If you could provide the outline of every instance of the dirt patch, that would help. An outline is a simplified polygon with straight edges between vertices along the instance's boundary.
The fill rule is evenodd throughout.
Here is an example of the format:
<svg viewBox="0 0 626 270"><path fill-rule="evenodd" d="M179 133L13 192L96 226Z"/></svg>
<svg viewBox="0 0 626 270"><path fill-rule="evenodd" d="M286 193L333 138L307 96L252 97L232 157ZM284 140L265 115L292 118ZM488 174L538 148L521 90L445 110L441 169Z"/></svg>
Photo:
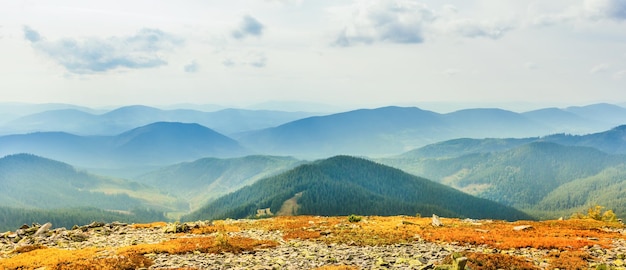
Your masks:
<svg viewBox="0 0 626 270"><path fill-rule="evenodd" d="M300 206L298 204L298 199L302 196L302 192L298 192L300 193L297 193L291 198L287 200L282 204L280 210L275 214L278 216L291 216L296 215L298 210Z"/></svg>

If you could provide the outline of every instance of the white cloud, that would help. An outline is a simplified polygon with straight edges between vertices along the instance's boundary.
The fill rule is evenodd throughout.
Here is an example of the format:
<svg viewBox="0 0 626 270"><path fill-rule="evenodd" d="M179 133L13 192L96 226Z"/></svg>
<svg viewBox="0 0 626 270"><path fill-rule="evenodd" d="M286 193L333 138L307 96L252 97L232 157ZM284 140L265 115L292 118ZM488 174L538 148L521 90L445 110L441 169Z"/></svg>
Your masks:
<svg viewBox="0 0 626 270"><path fill-rule="evenodd" d="M232 36L237 39L241 39L245 38L249 36L257 36L257 37L261 36L264 30L265 26L252 16L246 15L242 19L238 28L232 32Z"/></svg>
<svg viewBox="0 0 626 270"><path fill-rule="evenodd" d="M602 19L606 18L616 20L626 20L626 0L585 0L585 10L589 16L593 19Z"/></svg>
<svg viewBox="0 0 626 270"><path fill-rule="evenodd" d="M604 73L608 71L610 67L611 66L605 63L601 63L603 64L599 64L591 68L589 72L592 74Z"/></svg>
<svg viewBox="0 0 626 270"><path fill-rule="evenodd" d="M435 19L434 12L424 5L413 1L403 0L394 0L392 1L377 1L359 2L351 7L351 17L347 23L340 32L335 41L335 45L346 46L361 43L369 44L375 42L410 43L420 43L424 41L423 28L425 24Z"/></svg>
<svg viewBox="0 0 626 270"><path fill-rule="evenodd" d="M534 70L539 68L537 64L533 62L526 62L524 65L525 68L529 70Z"/></svg>
<svg viewBox="0 0 626 270"><path fill-rule="evenodd" d="M444 22L447 32L464 37L473 38L484 37L493 39L497 39L502 37L506 33L515 28L511 25L506 23L500 22L478 21L467 19L460 19Z"/></svg>
<svg viewBox="0 0 626 270"><path fill-rule="evenodd" d="M256 68L261 68L266 67L268 60L266 56L263 52L250 51L244 55L236 58L230 57L226 58L222 61L222 65L226 67L246 66Z"/></svg>
<svg viewBox="0 0 626 270"><path fill-rule="evenodd" d="M194 60L188 64L184 66L184 71L188 73L194 73L199 71L199 65L196 60Z"/></svg>
<svg viewBox="0 0 626 270"><path fill-rule="evenodd" d="M72 73L83 74L104 72L119 68L125 68L136 69L157 67L167 64L161 53L165 51L169 51L182 45L183 40L157 29L142 29L132 36L120 37L111 37L104 39L91 37L81 40L67 38L55 41L48 41L37 32L26 25L23 29L25 39L30 42L33 48L52 59Z"/></svg>

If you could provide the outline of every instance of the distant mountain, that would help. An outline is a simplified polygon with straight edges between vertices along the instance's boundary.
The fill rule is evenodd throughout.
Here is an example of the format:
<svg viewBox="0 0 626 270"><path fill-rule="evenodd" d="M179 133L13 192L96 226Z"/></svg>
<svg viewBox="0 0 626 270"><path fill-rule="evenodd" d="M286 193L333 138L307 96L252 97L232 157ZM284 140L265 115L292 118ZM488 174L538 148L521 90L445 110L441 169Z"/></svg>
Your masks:
<svg viewBox="0 0 626 270"><path fill-rule="evenodd" d="M89 111L72 108L43 111L15 118L6 117L11 120L4 123L0 122L1 134L8 134L53 131L59 131L82 135L113 135L140 126L162 121L196 123L209 127L222 133L229 134L265 128L276 126L291 121L313 115L313 113L303 112L293 112L258 110L226 109L208 112L187 109L163 110L146 106L135 105L118 108L101 114L95 114Z"/></svg>
<svg viewBox="0 0 626 270"><path fill-rule="evenodd" d="M442 115L444 120L450 129L454 130L454 137L489 138L497 137L497 138L520 137L535 136L547 133L551 129L528 118L521 114L500 109L465 109Z"/></svg>
<svg viewBox="0 0 626 270"><path fill-rule="evenodd" d="M607 123L612 126L622 125L626 124L626 108L611 104L602 103L583 106L579 106L569 107L563 110L568 112L575 113L583 118L588 119L601 123Z"/></svg>
<svg viewBox="0 0 626 270"><path fill-rule="evenodd" d="M584 117L584 111L579 111L580 114L557 108L546 108L544 109L536 110L523 113L524 116L534 121L542 124L551 127L554 132L574 134L585 134L607 129L614 127L615 125L609 122L599 121L596 119Z"/></svg>
<svg viewBox="0 0 626 270"><path fill-rule="evenodd" d="M492 140L486 140L480 145L485 147L480 151L465 151L474 148L478 141L467 141L466 147L456 147L463 155L448 154L439 156L433 155L424 155L420 156L404 154L395 158L383 159L379 161L417 175L429 178L464 191L470 194L489 199L514 207L533 210L539 209L538 203L543 200L552 192L558 189L563 185L584 178L596 176L608 168L626 164L626 155L611 155L593 148L576 146L566 146L548 142L532 142L504 150L524 140L497 140L504 149L493 148ZM449 143L442 143L428 147L430 152L436 152L437 146L441 147L443 153L449 150ZM463 141L455 140L459 144ZM620 210L626 212L626 208Z"/></svg>
<svg viewBox="0 0 626 270"><path fill-rule="evenodd" d="M190 161L205 157L232 157L245 155L249 152L233 140L208 128L195 124L160 122L137 128L115 136L79 136L66 133L52 132L44 132L20 135L0 136L0 155L6 155L18 153L30 153L47 157L85 167L102 168L113 168L135 166L158 165L166 165L186 161Z"/></svg>
<svg viewBox="0 0 626 270"><path fill-rule="evenodd" d="M611 154L626 154L626 125L622 125L607 131L585 135L577 135L559 134L548 136L541 138L542 141L554 142L565 145L582 146L592 147Z"/></svg>
<svg viewBox="0 0 626 270"><path fill-rule="evenodd" d="M457 157L469 154L497 152L511 149L531 142L538 141L538 137L532 138L510 139L497 139L493 138L481 139L475 139L463 138L450 140L428 145L423 147L406 152L400 155L395 159L407 159L440 158L448 158Z"/></svg>
<svg viewBox="0 0 626 270"><path fill-rule="evenodd" d="M255 215L257 209L270 208L271 212L277 213L288 199L291 203L288 214L323 215L347 215L351 214L370 215L396 215L400 214L413 215L420 213L424 215L436 214L446 216L507 219L511 220L530 219L528 215L511 208L484 199L480 199L422 178L410 175L399 170L363 159L345 156L335 157L299 166L282 174L260 180L250 186L220 198L210 203L185 218L189 220L223 218L239 218Z"/></svg>
<svg viewBox="0 0 626 270"><path fill-rule="evenodd" d="M324 116L305 118L276 127L246 134L238 138L244 145L263 153L283 155L298 155L320 157L336 154L372 155L396 154L415 148L440 141L463 137L471 137L482 138L486 137L535 136L549 134L549 128L534 122L519 114L497 109L481 109L465 110L447 114L440 114L415 108L386 107L375 109L365 109Z"/></svg>
<svg viewBox="0 0 626 270"><path fill-rule="evenodd" d="M258 180L290 169L303 162L289 157L265 156L246 156L246 157L226 159L205 158L194 161L171 165L135 178L136 181L157 187L189 202L192 210L196 209L210 201L218 197L237 190Z"/></svg>
<svg viewBox="0 0 626 270"><path fill-rule="evenodd" d="M139 183L93 175L86 172L77 170L68 164L28 154L17 154L0 158L0 206L5 206L35 209L69 208L74 207L95 207L101 209L123 211L128 211L138 208L150 208L161 211L174 211L182 207L176 199L167 195L161 194L155 189Z"/></svg>

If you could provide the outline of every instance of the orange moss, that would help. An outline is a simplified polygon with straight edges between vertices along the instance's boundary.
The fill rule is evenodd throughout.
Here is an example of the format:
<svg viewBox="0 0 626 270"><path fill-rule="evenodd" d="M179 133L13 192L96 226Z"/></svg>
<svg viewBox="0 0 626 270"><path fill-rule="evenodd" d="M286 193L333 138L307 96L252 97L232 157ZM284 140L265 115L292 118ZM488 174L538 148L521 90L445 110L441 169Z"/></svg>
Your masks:
<svg viewBox="0 0 626 270"><path fill-rule="evenodd" d="M532 262L530 262L525 259L518 257L505 254L491 254L473 253L469 252L462 255L468 258L467 265L466 265L469 269L476 270L508 269L541 269L538 267L534 266ZM568 269L577 269L575 268L565 268Z"/></svg>
<svg viewBox="0 0 626 270"><path fill-rule="evenodd" d="M560 252L551 252L547 258L551 269L585 269L589 267L588 259L589 261L592 257L585 252L581 251L566 251Z"/></svg>
<svg viewBox="0 0 626 270"><path fill-rule="evenodd" d="M94 268L106 270L121 269L135 269L152 265L152 261L142 256L130 254L126 256L108 256L106 250L93 248L89 248L77 250L64 250L52 248L46 249L39 249L17 255L6 259L0 260L0 269L35 269L45 267L45 269L63 270L68 269L78 270L87 269L94 269Z"/></svg>
<svg viewBox="0 0 626 270"><path fill-rule="evenodd" d="M131 227L134 228L155 228L168 226L166 222L152 222L154 223L136 224L132 224Z"/></svg>
<svg viewBox="0 0 626 270"><path fill-rule="evenodd" d="M198 228L191 229L191 233L196 234L209 234L218 232L222 233L227 232L237 232L241 231L241 228L237 226L228 224L224 224L223 222L217 222L213 225L209 226L202 226Z"/></svg>
<svg viewBox="0 0 626 270"><path fill-rule="evenodd" d="M239 253L243 251L250 251L259 248L266 248L278 246L276 242L268 240L258 240L241 237L225 237L221 238L211 237L197 237L193 238L179 238L170 240L156 244L143 244L119 248L118 251L119 254L137 254L158 253L181 254L197 251L204 253L222 253L224 252Z"/></svg>
<svg viewBox="0 0 626 270"><path fill-rule="evenodd" d="M284 234L283 238L284 240L295 239L306 240L315 239L321 237L321 233L318 231L292 231Z"/></svg>
<svg viewBox="0 0 626 270"><path fill-rule="evenodd" d="M512 223L501 221L496 221L477 226L467 224L457 221L449 223L447 226L435 228L431 227L426 227L422 237L429 241L457 242L474 245L488 245L492 247L503 249L520 248L529 247L543 249L576 250L586 246L592 246L596 244L606 248L610 246L613 238L623 238L624 236L617 233L605 231L601 229L609 224L587 219L585 220L551 221L539 222L516 222ZM530 229L515 231L513 227L526 224L531 225Z"/></svg>

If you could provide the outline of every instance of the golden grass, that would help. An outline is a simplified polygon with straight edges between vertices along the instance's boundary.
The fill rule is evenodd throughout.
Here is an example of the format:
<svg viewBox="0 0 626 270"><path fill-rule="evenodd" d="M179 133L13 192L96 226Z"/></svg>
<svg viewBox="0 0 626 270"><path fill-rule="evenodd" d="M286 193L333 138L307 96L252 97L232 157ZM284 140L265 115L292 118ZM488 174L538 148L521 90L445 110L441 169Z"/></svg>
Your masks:
<svg viewBox="0 0 626 270"><path fill-rule="evenodd" d="M90 269L98 268L103 270L124 269L134 269L142 267L148 267L152 265L152 261L142 256L130 254L126 256L109 256L105 249L88 248L77 250L65 250L53 248L38 249L28 252L19 254L8 259L0 260L0 269L36 269L41 268L59 270L71 269L75 270Z"/></svg>
<svg viewBox="0 0 626 270"><path fill-rule="evenodd" d="M140 229L143 228L158 228L167 226L167 223L165 222L152 222L154 223L136 224L132 224L131 227Z"/></svg>
<svg viewBox="0 0 626 270"><path fill-rule="evenodd" d="M183 238L172 239L158 244L142 244L119 248L118 253L123 255L126 254L139 254L158 253L181 254L193 252L210 253L225 253L223 252L239 253L245 251L251 251L260 248L269 248L277 246L276 242L268 240L259 240L242 237L230 237L222 235L214 237L205 237Z"/></svg>

